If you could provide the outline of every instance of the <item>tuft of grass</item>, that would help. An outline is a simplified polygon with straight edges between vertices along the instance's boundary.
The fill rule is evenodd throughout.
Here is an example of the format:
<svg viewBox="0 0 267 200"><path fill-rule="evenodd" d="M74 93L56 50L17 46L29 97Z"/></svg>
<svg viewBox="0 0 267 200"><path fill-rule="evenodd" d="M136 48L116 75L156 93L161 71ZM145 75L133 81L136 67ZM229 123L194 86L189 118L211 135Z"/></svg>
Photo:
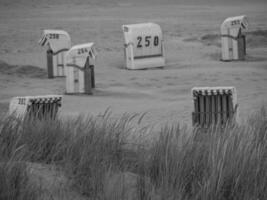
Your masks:
<svg viewBox="0 0 267 200"><path fill-rule="evenodd" d="M149 175L160 192L162 199L171 195L172 199L223 199L267 199L267 173L266 169L267 165L267 121L265 109L252 118L244 125L229 126L222 130L217 127L206 130L197 129L190 133L188 131L173 127L169 127L162 129L159 139L154 144L151 150L151 155L149 163Z"/></svg>
<svg viewBox="0 0 267 200"><path fill-rule="evenodd" d="M0 165L0 200L12 200L16 199L23 200L36 200L38 195L38 191L37 187L36 187L30 183L27 173L26 168L26 163L24 162L18 162L10 160L7 162L1 162Z"/></svg>
<svg viewBox="0 0 267 200"><path fill-rule="evenodd" d="M124 114L120 119L113 119L108 111L100 118L80 116L75 119L53 120L46 118L42 120L38 119L27 118L23 121L10 117L5 119L1 122L0 139L0 160L7 160L12 157L21 160L46 164L53 164L58 166L65 171L68 177L79 192L84 195L96 198L100 195L103 187L103 182L107 170L118 171L133 168L129 163L135 159L136 155L132 150L128 148L129 144L127 137L133 132L132 121L139 117L136 115Z"/></svg>
<svg viewBox="0 0 267 200"><path fill-rule="evenodd" d="M103 118L97 121L92 118L87 118L79 121L75 127L75 134L67 150L65 163L68 164L68 169L70 170L77 187L82 194L96 198L98 198L103 188L103 181L105 177L105 173L109 170L120 170L126 167L124 164L126 149L124 152L124 147L126 144L126 138L130 133L131 129L127 127L132 118L129 116L124 115L121 119L116 120L112 120L109 115L104 115Z"/></svg>
<svg viewBox="0 0 267 200"><path fill-rule="evenodd" d="M176 124L163 126L158 138L152 135L158 135L151 131L151 142L147 145L147 138L140 137L138 143L131 141L133 134L142 135L137 127L144 116L124 114L119 119L114 117L107 111L103 116L98 118L81 116L76 118L49 120L28 120L21 121L11 117L4 119L0 122L0 161L3 162L0 175L1 185L8 185L9 189L0 189L0 195L8 195L4 192L9 190L11 194L17 196L21 194L29 195L29 199L34 199L34 193L28 192L22 192L27 181L23 165L13 166L13 163L32 162L54 165L63 170L70 183L83 195L90 198L104 200L108 198L107 194L114 194L114 199L128 199L134 195L135 199L145 200L150 199L189 199L215 199L222 200L235 199L256 200L267 199L267 118L266 109L263 108L242 125L229 125L224 128L214 127L207 130L196 128L192 130L182 128ZM15 187L9 180L15 180Z"/></svg>

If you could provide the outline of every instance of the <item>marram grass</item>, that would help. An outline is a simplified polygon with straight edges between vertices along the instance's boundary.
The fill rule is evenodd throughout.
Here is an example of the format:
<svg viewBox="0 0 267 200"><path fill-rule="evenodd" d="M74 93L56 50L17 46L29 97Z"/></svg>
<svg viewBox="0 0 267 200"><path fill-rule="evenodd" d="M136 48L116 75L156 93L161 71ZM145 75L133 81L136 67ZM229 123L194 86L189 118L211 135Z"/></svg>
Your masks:
<svg viewBox="0 0 267 200"><path fill-rule="evenodd" d="M63 171L75 190L84 196L93 199L138 199L143 200L147 199L194 200L263 200L267 199L267 115L265 109L263 109L248 119L243 125L230 125L222 129L215 127L208 130L180 128L177 124L167 125L161 129L160 134L150 131L151 141L149 145L142 140L141 128L136 128L144 116L124 114L121 118L116 119L107 111L101 118L80 116L72 119L42 120L28 120L20 121L10 117L1 120L0 141L0 160L1 164L0 171L1 180L0 185L0 197L6 199L14 199L14 196L22 200L25 194L28 199L38 199L33 187L27 186L27 177L23 171L23 165L14 167L15 163L32 162L56 166ZM130 190L126 185L130 180L118 179L123 181L113 187L109 186L111 178L107 181L107 177L125 177L136 180L132 182L134 189ZM133 134L140 135L137 142L131 140ZM9 172L13 169L18 175ZM116 194L111 198L110 193Z"/></svg>

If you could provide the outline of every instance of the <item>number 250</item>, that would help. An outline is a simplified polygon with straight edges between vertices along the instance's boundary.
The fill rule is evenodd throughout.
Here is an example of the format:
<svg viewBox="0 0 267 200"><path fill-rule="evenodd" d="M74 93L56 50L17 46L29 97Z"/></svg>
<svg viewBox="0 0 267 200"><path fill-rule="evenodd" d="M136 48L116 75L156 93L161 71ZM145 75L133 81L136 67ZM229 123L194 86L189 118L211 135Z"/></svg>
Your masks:
<svg viewBox="0 0 267 200"><path fill-rule="evenodd" d="M151 42L152 36L145 36L145 47L149 47L151 44ZM137 44L137 48L141 48L143 47L142 42L143 38L140 36L137 37L138 42ZM158 36L154 36L153 41L154 46L158 46L159 44L159 38Z"/></svg>
<svg viewBox="0 0 267 200"><path fill-rule="evenodd" d="M59 34L56 34L53 33L49 34L49 39L59 39Z"/></svg>

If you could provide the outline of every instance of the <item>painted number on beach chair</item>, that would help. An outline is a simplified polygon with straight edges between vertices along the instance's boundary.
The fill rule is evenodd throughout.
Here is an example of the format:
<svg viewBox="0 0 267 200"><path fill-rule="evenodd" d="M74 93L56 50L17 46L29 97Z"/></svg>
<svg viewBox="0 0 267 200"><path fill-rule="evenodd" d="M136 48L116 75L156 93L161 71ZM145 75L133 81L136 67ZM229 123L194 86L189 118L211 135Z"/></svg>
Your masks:
<svg viewBox="0 0 267 200"><path fill-rule="evenodd" d="M137 41L137 48L142 48L143 46L148 47L152 45L153 44L154 46L158 46L159 44L159 37L157 36L151 37L153 36L143 36L145 37L138 36L137 39L138 43ZM142 43L144 37L145 44L143 45Z"/></svg>
<svg viewBox="0 0 267 200"><path fill-rule="evenodd" d="M77 51L78 55L88 53L89 52L87 48L79 48L81 49L77 49Z"/></svg>
<svg viewBox="0 0 267 200"><path fill-rule="evenodd" d="M241 24L240 23L240 21L238 20L233 20L231 23L232 26L237 25Z"/></svg>
<svg viewBox="0 0 267 200"><path fill-rule="evenodd" d="M49 39L59 39L59 34L51 33L49 35Z"/></svg>
<svg viewBox="0 0 267 200"><path fill-rule="evenodd" d="M26 103L26 98L18 98L18 104L23 105L27 104Z"/></svg>

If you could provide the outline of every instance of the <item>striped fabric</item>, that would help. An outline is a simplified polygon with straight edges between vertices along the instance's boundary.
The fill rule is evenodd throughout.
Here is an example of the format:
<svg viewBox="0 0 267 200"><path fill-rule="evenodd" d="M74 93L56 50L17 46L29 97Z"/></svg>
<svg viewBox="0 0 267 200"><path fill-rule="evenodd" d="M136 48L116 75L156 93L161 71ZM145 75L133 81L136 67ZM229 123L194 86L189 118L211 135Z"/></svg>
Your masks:
<svg viewBox="0 0 267 200"><path fill-rule="evenodd" d="M235 90L234 87L207 87L197 88L197 87L192 89L192 92L194 96L203 95L217 95L221 94L221 95L225 94L229 94L229 95L233 94L234 90Z"/></svg>
<svg viewBox="0 0 267 200"><path fill-rule="evenodd" d="M44 36L40 39L39 43L41 46L45 46L48 40L47 37L47 35Z"/></svg>
<svg viewBox="0 0 267 200"><path fill-rule="evenodd" d="M47 96L34 96L28 97L29 99L28 104L27 115L30 117L32 117L40 119L46 118L55 119L57 115L59 107L61 107L62 96L56 95L51 95Z"/></svg>
<svg viewBox="0 0 267 200"><path fill-rule="evenodd" d="M46 104L51 103L61 103L62 97L35 97L28 100L30 101L28 102L33 103L48 103Z"/></svg>

